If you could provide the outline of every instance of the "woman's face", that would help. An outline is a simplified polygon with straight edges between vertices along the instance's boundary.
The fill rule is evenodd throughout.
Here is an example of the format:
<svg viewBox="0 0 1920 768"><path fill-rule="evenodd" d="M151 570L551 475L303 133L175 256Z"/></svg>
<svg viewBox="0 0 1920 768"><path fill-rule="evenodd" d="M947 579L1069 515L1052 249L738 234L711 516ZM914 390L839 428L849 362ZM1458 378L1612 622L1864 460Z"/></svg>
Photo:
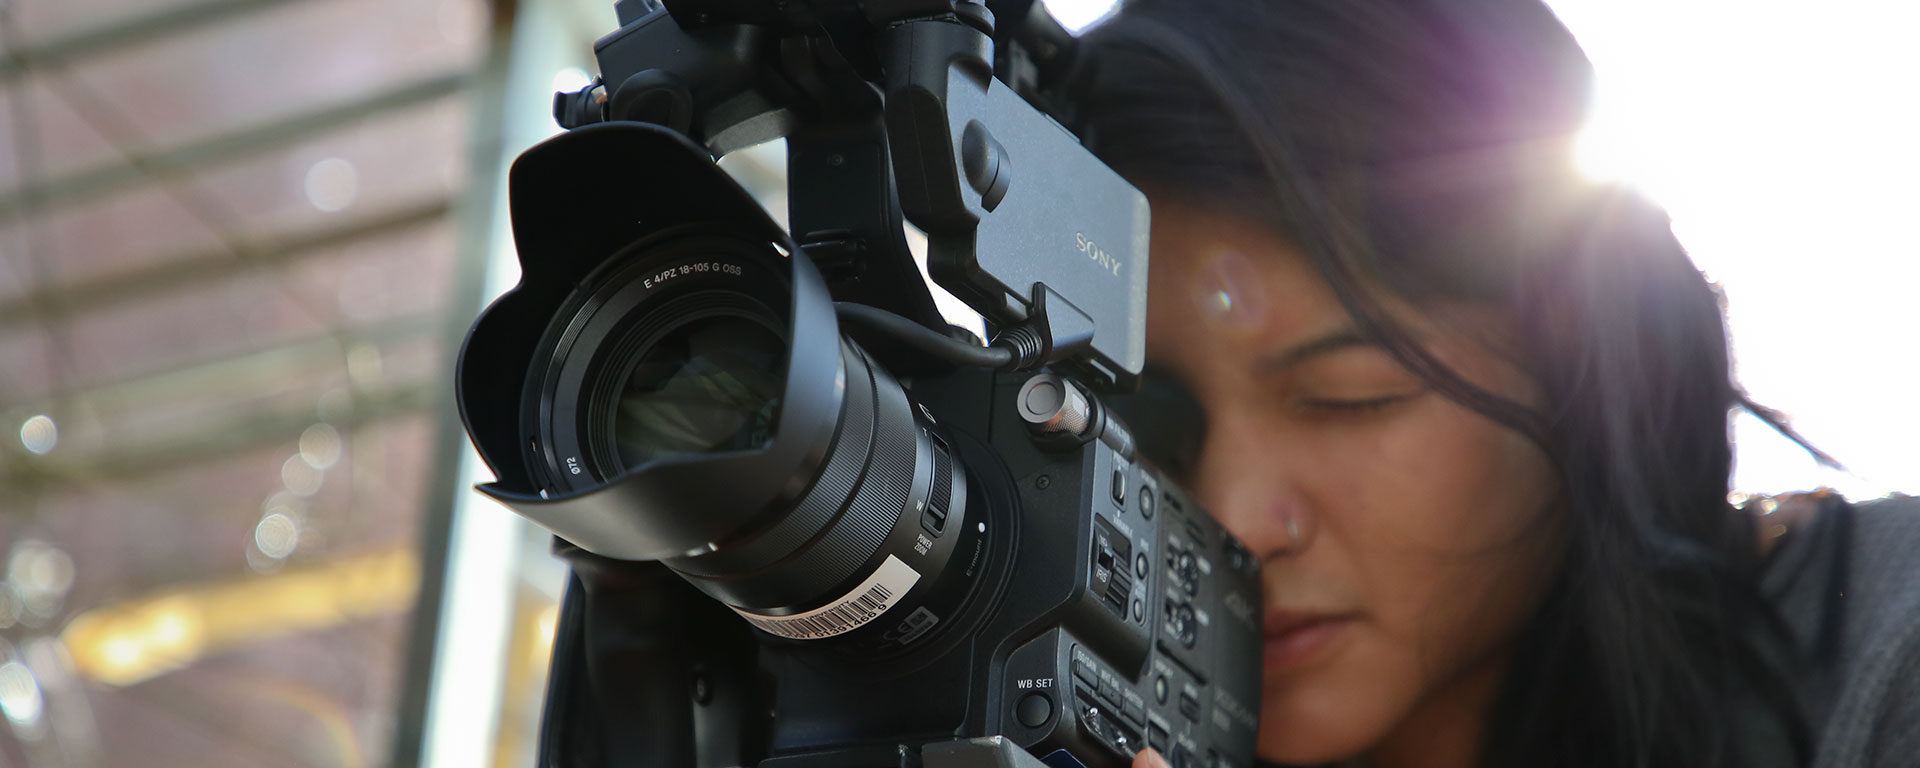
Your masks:
<svg viewBox="0 0 1920 768"><path fill-rule="evenodd" d="M1206 437L1188 490L1263 560L1266 634L1259 753L1268 760L1318 764L1368 754L1392 764L1394 754L1418 757L1417 764L1442 764L1446 752L1472 757L1486 702L1497 685L1510 642L1551 578L1559 529L1550 515L1558 485L1547 459L1528 439L1432 391L1384 350L1363 341L1323 278L1298 250L1264 228L1172 200L1154 199L1148 359L1189 387L1207 412ZM1470 309L1418 312L1388 301L1387 308L1436 357L1475 385L1525 404L1538 405L1529 380L1496 352L1503 335L1491 313Z"/></svg>

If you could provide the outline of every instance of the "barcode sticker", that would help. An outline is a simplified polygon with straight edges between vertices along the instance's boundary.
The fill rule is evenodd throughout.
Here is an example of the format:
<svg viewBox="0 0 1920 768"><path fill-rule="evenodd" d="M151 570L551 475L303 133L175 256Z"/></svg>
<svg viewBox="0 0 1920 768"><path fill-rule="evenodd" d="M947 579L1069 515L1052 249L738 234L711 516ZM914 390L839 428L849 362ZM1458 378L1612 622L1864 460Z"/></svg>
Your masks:
<svg viewBox="0 0 1920 768"><path fill-rule="evenodd" d="M880 567L867 579L843 597L811 611L785 616L770 616L733 609L756 627L775 635L798 640L820 639L846 633L869 623L897 603L918 581L920 573L891 553Z"/></svg>

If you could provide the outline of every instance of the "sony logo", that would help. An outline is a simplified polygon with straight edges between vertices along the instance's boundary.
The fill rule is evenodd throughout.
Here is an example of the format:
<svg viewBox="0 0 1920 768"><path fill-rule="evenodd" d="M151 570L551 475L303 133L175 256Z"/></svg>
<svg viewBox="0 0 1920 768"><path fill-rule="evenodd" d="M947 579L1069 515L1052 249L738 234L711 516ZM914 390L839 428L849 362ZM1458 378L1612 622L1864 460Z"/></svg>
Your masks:
<svg viewBox="0 0 1920 768"><path fill-rule="evenodd" d="M1077 250L1104 269L1117 276L1121 265L1119 259L1102 248L1083 233L1076 232Z"/></svg>

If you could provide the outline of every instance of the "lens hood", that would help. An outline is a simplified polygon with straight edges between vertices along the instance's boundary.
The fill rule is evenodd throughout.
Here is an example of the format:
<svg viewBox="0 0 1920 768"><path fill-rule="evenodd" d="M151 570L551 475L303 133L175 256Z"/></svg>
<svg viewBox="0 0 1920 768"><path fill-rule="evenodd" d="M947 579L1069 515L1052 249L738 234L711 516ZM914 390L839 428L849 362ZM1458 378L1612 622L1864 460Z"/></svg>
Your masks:
<svg viewBox="0 0 1920 768"><path fill-rule="evenodd" d="M489 305L470 330L460 355L455 380L461 416L479 452L498 479L479 490L579 547L603 556L632 560L656 560L700 554L764 525L766 515L789 507L816 478L832 443L846 388L839 332L828 289L814 266L752 197L715 164L707 151L675 131L651 123L609 122L578 128L532 147L515 161L509 175L509 204L521 272L520 283ZM791 295L785 336L789 339L780 406L771 437L755 448L657 458L594 483L544 483L532 457L542 449L524 427L530 374L543 363L543 337L574 296L625 259L647 259L648 250L633 245L687 231L722 232L765 249L767 263L782 270Z"/></svg>

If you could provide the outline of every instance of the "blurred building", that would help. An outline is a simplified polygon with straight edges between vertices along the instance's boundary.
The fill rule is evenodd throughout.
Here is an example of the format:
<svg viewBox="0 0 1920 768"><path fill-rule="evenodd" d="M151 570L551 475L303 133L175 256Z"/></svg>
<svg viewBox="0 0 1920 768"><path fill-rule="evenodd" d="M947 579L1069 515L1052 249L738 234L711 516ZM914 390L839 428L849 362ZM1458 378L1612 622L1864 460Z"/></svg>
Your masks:
<svg viewBox="0 0 1920 768"><path fill-rule="evenodd" d="M476 129L494 10L478 0L28 0L0 5L0 485L0 707L0 766L352 766L389 764L419 727L407 699L429 623L414 609L451 487L444 441L452 324L470 319L478 285L456 268L463 200L475 182Z"/></svg>
<svg viewBox="0 0 1920 768"><path fill-rule="evenodd" d="M519 151L553 133L551 91L587 81L593 40L615 27L611 0L33 0L0 2L0 716L0 767L530 765L562 572L545 534L466 489L486 477L453 412L451 373L457 344L485 301L518 280L504 206L504 168ZM727 161L783 216L777 144Z"/></svg>

